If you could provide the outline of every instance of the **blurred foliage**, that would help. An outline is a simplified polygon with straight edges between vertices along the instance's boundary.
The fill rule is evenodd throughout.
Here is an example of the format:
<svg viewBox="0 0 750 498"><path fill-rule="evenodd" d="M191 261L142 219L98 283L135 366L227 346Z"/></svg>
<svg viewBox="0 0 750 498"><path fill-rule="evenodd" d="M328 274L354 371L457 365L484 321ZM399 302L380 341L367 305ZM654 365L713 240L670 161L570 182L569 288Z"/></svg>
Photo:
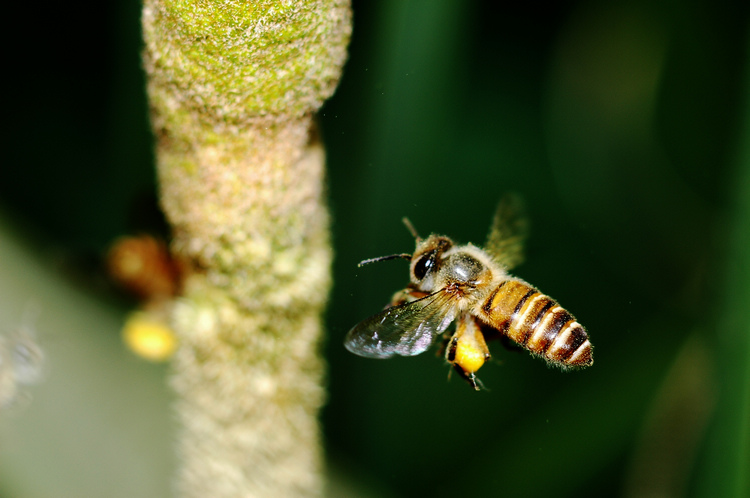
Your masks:
<svg viewBox="0 0 750 498"><path fill-rule="evenodd" d="M355 30L342 84L319 116L328 151L330 193L336 254L335 285L328 316L329 402L322 417L332 468L363 489L371 487L391 496L456 495L555 496L740 496L748 492L750 397L750 242L750 132L747 4L738 2L570 2L544 6L390 0L379 2L354 1ZM67 276L90 294L108 295L95 266L113 238L126 233L164 230L155 206L155 187L143 76L139 66L138 4L107 2L84 14L71 5L50 6L36 28L48 45L45 65L21 51L8 54L15 75L6 165L0 171L0 207L37 237L56 261L72 261ZM595 347L595 365L588 370L564 374L527 355L489 344L496 360L478 372L489 392L475 393L432 354L384 361L365 360L347 353L340 343L349 327L381 308L408 280L406 265L398 260L357 269L361 259L412 250L414 241L399 220L407 215L421 233L440 232L462 242L483 243L495 204L506 190L524 197L532 229L525 261L515 273L558 300L588 328Z"/></svg>

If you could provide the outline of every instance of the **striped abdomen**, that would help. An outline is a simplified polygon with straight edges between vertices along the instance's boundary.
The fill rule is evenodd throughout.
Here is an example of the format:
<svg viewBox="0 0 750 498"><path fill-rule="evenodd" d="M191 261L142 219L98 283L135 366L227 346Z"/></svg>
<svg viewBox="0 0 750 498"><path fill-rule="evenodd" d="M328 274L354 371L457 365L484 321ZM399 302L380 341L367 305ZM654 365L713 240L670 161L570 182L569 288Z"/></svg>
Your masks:
<svg viewBox="0 0 750 498"><path fill-rule="evenodd" d="M585 330L572 315L562 308L553 300L525 282L510 279L503 282L492 292L482 305L480 309L482 319L520 345L552 362L562 366L588 366L593 363L592 348Z"/></svg>

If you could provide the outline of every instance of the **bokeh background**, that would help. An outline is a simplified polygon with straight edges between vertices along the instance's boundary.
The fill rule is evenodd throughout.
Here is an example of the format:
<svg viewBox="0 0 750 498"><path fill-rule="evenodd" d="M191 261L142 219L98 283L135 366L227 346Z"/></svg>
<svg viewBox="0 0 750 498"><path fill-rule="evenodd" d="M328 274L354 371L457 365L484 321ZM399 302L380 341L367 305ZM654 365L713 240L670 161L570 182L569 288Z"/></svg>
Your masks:
<svg viewBox="0 0 750 498"><path fill-rule="evenodd" d="M349 60L337 94L322 109L319 119L328 150L328 180L336 256L326 342L329 396L322 418L333 496L737 496L750 491L750 144L748 3L707 1L563 2L552 5L388 0L354 3L355 25ZM29 320L28 307L40 310L32 325L47 355L43 382L25 389L30 401L0 417L0 496L167 496L175 460L170 446L174 437L166 368L137 359L120 344L119 329L132 304L110 284L101 265L108 246L121 234L166 233L158 208L143 72L140 68L139 4L106 1L100 5L17 5L19 19L34 19L33 27L20 23L3 32L6 49L5 147L0 174L0 328L10 331ZM595 347L595 365L585 371L562 373L527 355L490 343L495 360L479 372L488 391L475 393L432 354L378 362L349 355L340 344L349 327L380 309L409 278L406 263L398 260L357 269L361 259L412 250L414 241L399 220L407 215L423 235L437 231L462 242L483 243L497 200L509 190L523 196L532 229L525 263L514 272L559 301L587 327Z"/></svg>

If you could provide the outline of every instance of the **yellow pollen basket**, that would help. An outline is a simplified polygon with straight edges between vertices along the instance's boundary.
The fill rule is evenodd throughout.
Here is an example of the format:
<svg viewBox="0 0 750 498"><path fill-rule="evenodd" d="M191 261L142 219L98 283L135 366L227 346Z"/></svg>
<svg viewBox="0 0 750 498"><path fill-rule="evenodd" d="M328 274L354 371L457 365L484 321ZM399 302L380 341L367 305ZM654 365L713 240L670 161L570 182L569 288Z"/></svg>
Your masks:
<svg viewBox="0 0 750 498"><path fill-rule="evenodd" d="M472 334L465 334L459 338L456 348L454 363L461 367L467 373L474 373L482 367L485 362L485 350Z"/></svg>

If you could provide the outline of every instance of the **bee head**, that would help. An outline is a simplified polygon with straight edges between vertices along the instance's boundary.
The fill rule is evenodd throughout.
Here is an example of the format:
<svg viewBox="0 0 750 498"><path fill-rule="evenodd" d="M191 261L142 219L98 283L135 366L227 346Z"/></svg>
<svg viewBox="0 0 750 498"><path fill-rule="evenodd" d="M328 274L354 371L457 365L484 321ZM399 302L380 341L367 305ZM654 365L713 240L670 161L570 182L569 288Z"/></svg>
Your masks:
<svg viewBox="0 0 750 498"><path fill-rule="evenodd" d="M424 291L429 292L433 290L435 276L443 253L452 247L453 243L449 238L442 236L432 235L426 239L417 239L417 247L411 259L410 272L412 282Z"/></svg>

